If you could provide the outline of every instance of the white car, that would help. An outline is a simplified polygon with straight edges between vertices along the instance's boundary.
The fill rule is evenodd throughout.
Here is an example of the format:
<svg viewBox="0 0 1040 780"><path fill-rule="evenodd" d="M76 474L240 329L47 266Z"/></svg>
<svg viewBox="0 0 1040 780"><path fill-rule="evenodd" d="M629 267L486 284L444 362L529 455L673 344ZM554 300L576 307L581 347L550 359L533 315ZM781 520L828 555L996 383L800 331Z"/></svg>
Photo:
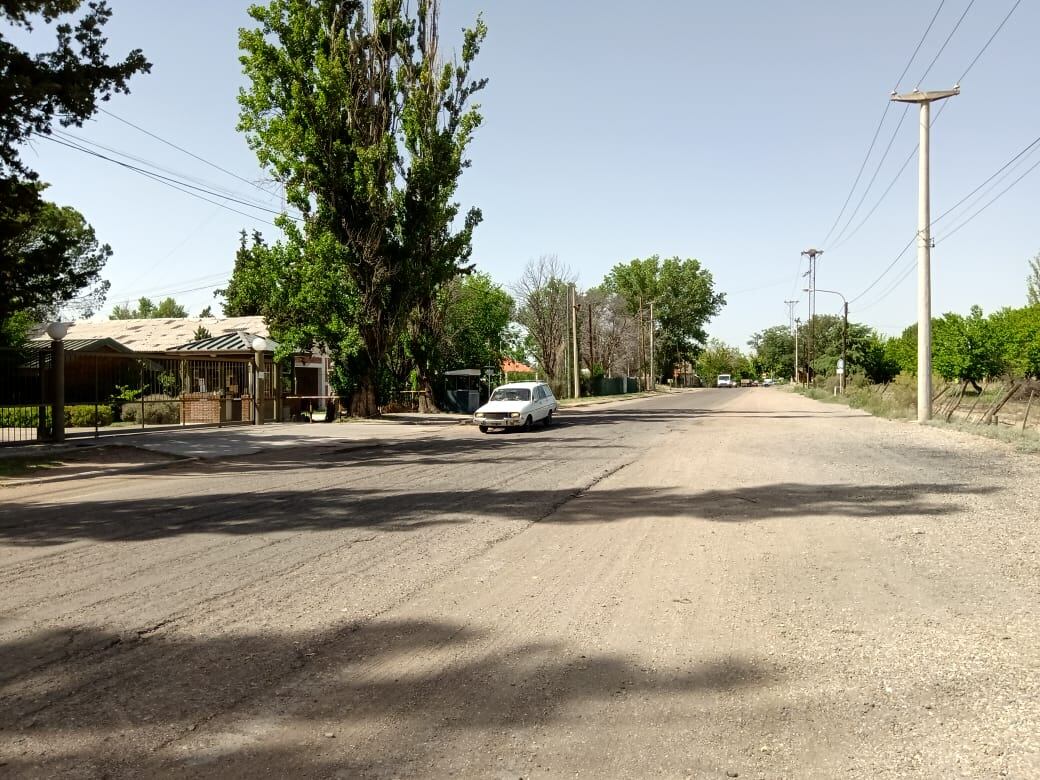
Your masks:
<svg viewBox="0 0 1040 780"><path fill-rule="evenodd" d="M532 381L504 384L494 390L488 403L477 409L473 419L482 433L487 433L490 428L519 428L527 431L538 421L547 427L552 421L553 415L559 407L550 387L543 382Z"/></svg>
<svg viewBox="0 0 1040 780"><path fill-rule="evenodd" d="M737 386L730 374L718 374L716 387L720 388L725 387L732 388Z"/></svg>

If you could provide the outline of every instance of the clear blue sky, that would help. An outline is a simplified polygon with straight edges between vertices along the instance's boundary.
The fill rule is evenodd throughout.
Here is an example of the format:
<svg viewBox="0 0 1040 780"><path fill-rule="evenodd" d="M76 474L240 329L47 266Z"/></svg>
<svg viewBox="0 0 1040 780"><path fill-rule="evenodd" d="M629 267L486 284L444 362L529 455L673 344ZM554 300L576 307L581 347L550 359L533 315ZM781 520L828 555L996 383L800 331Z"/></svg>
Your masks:
<svg viewBox="0 0 1040 780"><path fill-rule="evenodd" d="M742 347L752 332L787 321L783 299L799 297L802 318L807 306L798 275L801 249L823 246L817 285L856 297L916 233L916 158L866 224L846 243L822 242L846 198L891 90L938 5L937 0L702 3L662 0L650 3L444 0L442 50L456 47L459 29L483 9L490 32L476 69L491 80L481 98L485 115L460 192L463 205L479 205L486 218L476 233L474 259L499 282L509 286L530 258L555 253L578 273L582 286L597 284L614 263L652 254L699 258L730 299L710 333ZM51 183L50 198L79 208L115 253L105 272L113 287L108 304L171 293L197 315L232 268L239 229L259 227L273 238L276 229L189 197L99 160L39 140L25 157ZM133 79L132 93L109 102L108 109L250 180L264 177L235 126L240 73L236 38L248 5L230 0L111 0L114 16L108 30L113 55L140 46L154 65L152 74ZM1040 4L1026 0L968 75L932 131L933 216L938 216L1040 134L1040 62L1034 54ZM946 243L942 236L958 222L952 218L934 228L934 305L937 312L1024 304L1027 260L1040 250L1039 170L1025 179ZM102 114L75 134L258 200L265 195ZM958 80L1015 0L976 1L921 87L946 89ZM915 275L870 307L914 260L912 247L894 273L852 305L851 317L893 334L915 320ZM916 107L899 129L890 152L852 227L866 215L917 142ZM948 0L900 88L913 89L970 0ZM904 109L893 105L846 216L852 211ZM819 294L818 312L838 312L840 299ZM1005 185L1040 159L1039 146Z"/></svg>

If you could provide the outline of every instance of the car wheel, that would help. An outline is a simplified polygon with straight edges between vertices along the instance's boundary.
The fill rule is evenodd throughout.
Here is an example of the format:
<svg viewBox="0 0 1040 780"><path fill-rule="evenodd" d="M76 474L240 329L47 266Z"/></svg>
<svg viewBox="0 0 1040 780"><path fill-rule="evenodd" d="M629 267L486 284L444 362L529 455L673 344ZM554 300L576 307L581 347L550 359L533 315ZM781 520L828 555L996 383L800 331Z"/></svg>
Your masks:
<svg viewBox="0 0 1040 780"><path fill-rule="evenodd" d="M486 425L480 425L479 428L480 432L484 434L487 434L489 429Z"/></svg>
<svg viewBox="0 0 1040 780"><path fill-rule="evenodd" d="M522 427L522 430L526 432L531 430L532 426L532 418L529 414L526 418Z"/></svg>
<svg viewBox="0 0 1040 780"><path fill-rule="evenodd" d="M543 426L548 427L552 424L553 412L551 409L543 420Z"/></svg>

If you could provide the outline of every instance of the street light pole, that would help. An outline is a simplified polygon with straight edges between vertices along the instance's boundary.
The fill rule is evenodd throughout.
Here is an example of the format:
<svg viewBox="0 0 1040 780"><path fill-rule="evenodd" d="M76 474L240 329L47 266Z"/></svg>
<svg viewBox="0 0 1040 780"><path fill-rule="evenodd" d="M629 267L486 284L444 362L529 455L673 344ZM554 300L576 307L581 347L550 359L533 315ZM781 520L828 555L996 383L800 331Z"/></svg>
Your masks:
<svg viewBox="0 0 1040 780"><path fill-rule="evenodd" d="M809 269L808 273L809 283L809 313L810 335L807 353L807 382L811 380L812 370L812 361L814 357L815 345L815 294L816 260L825 252L814 248L801 251L801 255L809 257Z"/></svg>
<svg viewBox="0 0 1040 780"><path fill-rule="evenodd" d="M842 350L842 371L840 375L840 380L841 394L845 394L847 383L846 379L848 370L847 357L848 308L848 302L843 294L837 291L829 290L819 288L815 291L825 293L838 295L843 301L843 313Z"/></svg>
<svg viewBox="0 0 1040 780"><path fill-rule="evenodd" d="M572 359L573 395L576 399L580 397L580 391L577 330L577 311L576 288L573 282L570 286L571 298L571 337Z"/></svg>
<svg viewBox="0 0 1040 780"><path fill-rule="evenodd" d="M915 90L911 93L901 95L892 93L891 101L920 104L918 236L918 364L917 417L919 423L925 423L931 418L932 404L931 305L930 254L931 245L930 222L930 103L957 95L961 92L958 84L952 90L926 91Z"/></svg>

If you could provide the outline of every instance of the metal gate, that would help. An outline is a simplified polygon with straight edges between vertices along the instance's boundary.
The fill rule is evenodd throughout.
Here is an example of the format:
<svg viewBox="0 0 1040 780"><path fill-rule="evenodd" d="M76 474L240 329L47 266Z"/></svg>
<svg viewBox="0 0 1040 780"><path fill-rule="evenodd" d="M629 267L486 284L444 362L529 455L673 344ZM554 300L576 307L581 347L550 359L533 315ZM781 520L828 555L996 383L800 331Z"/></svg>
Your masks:
<svg viewBox="0 0 1040 780"><path fill-rule="evenodd" d="M0 445L45 441L51 437L52 426L50 399L51 359L51 349L34 349L0 348Z"/></svg>

